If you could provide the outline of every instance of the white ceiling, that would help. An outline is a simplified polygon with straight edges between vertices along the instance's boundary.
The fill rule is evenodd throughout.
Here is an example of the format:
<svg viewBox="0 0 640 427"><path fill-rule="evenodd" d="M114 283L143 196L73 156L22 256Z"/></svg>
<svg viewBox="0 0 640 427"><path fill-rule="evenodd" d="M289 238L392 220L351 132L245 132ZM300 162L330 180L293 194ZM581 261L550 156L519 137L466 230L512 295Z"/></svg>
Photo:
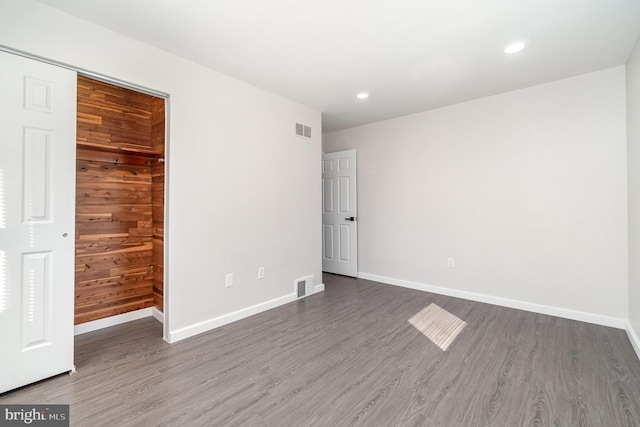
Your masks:
<svg viewBox="0 0 640 427"><path fill-rule="evenodd" d="M640 0L207 0L39 0L45 3L139 40L322 111L324 133L352 127L624 64L640 31ZM530 40L526 50L509 56L502 52L506 44L523 39ZM354 97L360 91L370 92L370 99L360 101Z"/></svg>

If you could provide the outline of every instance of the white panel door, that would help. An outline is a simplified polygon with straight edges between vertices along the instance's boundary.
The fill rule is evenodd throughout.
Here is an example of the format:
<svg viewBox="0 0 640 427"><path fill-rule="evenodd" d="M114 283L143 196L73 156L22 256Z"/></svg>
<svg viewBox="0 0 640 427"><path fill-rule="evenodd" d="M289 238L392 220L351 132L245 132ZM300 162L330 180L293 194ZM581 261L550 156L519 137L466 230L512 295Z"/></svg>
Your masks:
<svg viewBox="0 0 640 427"><path fill-rule="evenodd" d="M356 149L324 154L322 162L323 180L323 222L322 226L323 240L323 271L338 274L357 277L357 220L356 187Z"/></svg>
<svg viewBox="0 0 640 427"><path fill-rule="evenodd" d="M74 251L75 207L75 133L76 111L76 72L0 51L0 333L3 341L0 347L0 393L73 369Z"/></svg>

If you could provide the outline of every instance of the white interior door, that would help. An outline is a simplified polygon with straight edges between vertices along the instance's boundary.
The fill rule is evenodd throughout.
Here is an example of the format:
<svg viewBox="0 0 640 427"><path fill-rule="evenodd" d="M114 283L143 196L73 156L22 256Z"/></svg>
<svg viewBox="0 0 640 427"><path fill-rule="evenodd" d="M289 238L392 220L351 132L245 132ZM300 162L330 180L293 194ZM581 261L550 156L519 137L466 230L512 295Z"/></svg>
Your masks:
<svg viewBox="0 0 640 427"><path fill-rule="evenodd" d="M356 149L324 154L322 163L323 179L323 223L322 227L323 237L323 271L338 274L357 277L357 218L356 175Z"/></svg>
<svg viewBox="0 0 640 427"><path fill-rule="evenodd" d="M0 347L0 393L73 369L74 260L76 72L0 51L0 328L2 339Z"/></svg>

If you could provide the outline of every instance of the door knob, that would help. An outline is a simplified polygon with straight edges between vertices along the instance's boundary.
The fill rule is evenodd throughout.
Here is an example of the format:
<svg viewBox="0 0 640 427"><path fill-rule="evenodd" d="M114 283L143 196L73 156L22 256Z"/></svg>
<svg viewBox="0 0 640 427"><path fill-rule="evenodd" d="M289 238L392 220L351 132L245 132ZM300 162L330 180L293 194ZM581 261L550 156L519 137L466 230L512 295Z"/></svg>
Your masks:
<svg viewBox="0 0 640 427"><path fill-rule="evenodd" d="M349 217L345 218L345 220L350 221L355 221L355 217L351 216L353 217Z"/></svg>

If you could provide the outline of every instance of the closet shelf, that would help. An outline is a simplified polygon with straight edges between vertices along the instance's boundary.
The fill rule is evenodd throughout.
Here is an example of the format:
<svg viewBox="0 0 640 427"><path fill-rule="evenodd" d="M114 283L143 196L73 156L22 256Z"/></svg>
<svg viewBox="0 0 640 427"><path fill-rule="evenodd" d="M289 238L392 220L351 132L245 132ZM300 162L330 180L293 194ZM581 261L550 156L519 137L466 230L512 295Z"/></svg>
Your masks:
<svg viewBox="0 0 640 427"><path fill-rule="evenodd" d="M134 147L120 146L105 145L87 142L85 141L77 141L77 148L100 151L101 152L119 154L123 154L142 155L148 157L164 158L164 153L152 150Z"/></svg>

